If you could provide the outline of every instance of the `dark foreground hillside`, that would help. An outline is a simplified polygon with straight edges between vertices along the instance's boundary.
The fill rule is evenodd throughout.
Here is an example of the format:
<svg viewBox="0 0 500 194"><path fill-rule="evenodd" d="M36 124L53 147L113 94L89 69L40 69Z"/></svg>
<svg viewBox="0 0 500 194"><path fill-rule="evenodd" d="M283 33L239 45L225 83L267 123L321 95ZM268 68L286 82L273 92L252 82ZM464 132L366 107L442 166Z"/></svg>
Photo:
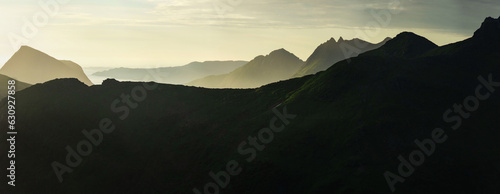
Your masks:
<svg viewBox="0 0 500 194"><path fill-rule="evenodd" d="M377 50L346 61L341 61L327 70L316 75L274 83L257 89L239 90L220 90L162 84L107 81L102 85L89 87L74 79L56 80L30 87L17 94L17 127L19 132L16 143L16 188L0 185L0 193L192 193L194 187L204 193L272 193L391 193L386 177L389 171L395 184L395 193L500 193L500 82L500 20L488 18L471 39L441 47L428 46L427 40L412 33L402 33ZM54 161L66 166L67 146L75 150L78 143L87 138L81 130L90 131L100 127L109 133L102 132L102 142L79 161L70 158L72 172L63 174L60 184L52 166ZM0 122L6 126L6 100L0 102ZM211 176L220 177L222 170L234 176L216 181ZM6 142L0 142L0 152L7 153ZM203 192L205 185L211 186L210 192ZM7 161L7 154L1 154L2 161ZM414 142L427 142L423 147ZM0 180L7 183L5 175ZM401 48L397 53L392 47Z"/></svg>

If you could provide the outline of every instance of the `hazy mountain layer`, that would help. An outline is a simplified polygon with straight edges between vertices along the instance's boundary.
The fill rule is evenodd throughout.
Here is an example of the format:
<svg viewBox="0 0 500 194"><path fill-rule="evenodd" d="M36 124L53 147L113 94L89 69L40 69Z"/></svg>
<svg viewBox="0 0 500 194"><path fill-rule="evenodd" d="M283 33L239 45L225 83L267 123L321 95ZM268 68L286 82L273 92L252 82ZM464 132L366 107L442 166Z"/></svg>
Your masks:
<svg viewBox="0 0 500 194"><path fill-rule="evenodd" d="M190 82L187 85L197 86L211 88L254 88L277 81L289 79L290 77L304 62L293 54L283 49L272 51L268 56L258 56L243 66L227 74L215 76L210 76Z"/></svg>
<svg viewBox="0 0 500 194"><path fill-rule="evenodd" d="M211 75L219 75L228 73L242 66L248 62L244 61L207 61L205 62L193 62L183 66L175 67L167 67L147 69L121 68L117 68L95 73L93 75L123 80L144 81L153 81L161 83L182 84Z"/></svg>
<svg viewBox="0 0 500 194"><path fill-rule="evenodd" d="M82 68L76 63L69 61L60 61L44 53L27 46L22 46L6 63L0 70L0 74L8 76L27 83L32 84L41 83L58 78L75 78L88 85L92 85L92 83L84 73Z"/></svg>
<svg viewBox="0 0 500 194"><path fill-rule="evenodd" d="M307 75L314 74L318 72L326 70L334 64L342 60L357 56L362 53L378 48L386 43L391 38L387 38L381 42L376 44L373 44L360 39L346 40L345 41L341 36L338 42L332 38L326 42L317 47L310 57L307 59L305 63L292 77L301 77Z"/></svg>

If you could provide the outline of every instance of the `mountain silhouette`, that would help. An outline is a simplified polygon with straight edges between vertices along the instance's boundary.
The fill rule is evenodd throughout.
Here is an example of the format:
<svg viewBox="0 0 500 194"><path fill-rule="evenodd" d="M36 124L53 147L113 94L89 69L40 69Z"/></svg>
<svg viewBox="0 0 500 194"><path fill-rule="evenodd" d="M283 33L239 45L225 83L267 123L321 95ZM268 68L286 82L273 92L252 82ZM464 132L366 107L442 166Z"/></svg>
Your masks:
<svg viewBox="0 0 500 194"><path fill-rule="evenodd" d="M379 43L375 44L370 43L360 39L344 40L341 36L338 42L333 38L322 44L316 48L316 49L306 61L305 64L291 77L301 77L307 75L314 74L321 71L324 71L337 62L351 57L355 57L362 53L378 48L386 43L390 38L385 39Z"/></svg>
<svg viewBox="0 0 500 194"><path fill-rule="evenodd" d="M265 56L258 56L243 66L227 74L215 76L210 76L190 82L187 85L211 88L254 88L277 81L288 79L304 62L293 54L283 49L278 49Z"/></svg>
<svg viewBox="0 0 500 194"><path fill-rule="evenodd" d="M488 40L499 41L500 37L500 17L497 19L491 18L493 17L489 17L485 19L485 20L477 31L475 31L473 38L478 39Z"/></svg>
<svg viewBox="0 0 500 194"><path fill-rule="evenodd" d="M22 153L16 160L16 176L24 178L18 187L0 186L1 191L24 193L65 193L77 191L84 193L193 193L193 187L202 191L212 185L226 185L218 188L220 193L392 193L384 176L387 171L400 175L403 180L395 184L396 193L497 193L500 189L500 144L499 115L500 103L500 48L493 27L500 19L484 22L479 33L468 39L438 48L413 33L401 33L386 47L336 63L326 70L313 75L276 82L254 89L211 89L178 85L160 84L154 89L146 90L141 101L132 101L125 118L119 119L123 112L113 112L109 106L115 102L124 107L139 94L142 88L153 83L106 81L101 85L87 86L75 79L59 79L35 85L18 92L16 98L20 103L16 107L16 127L24 129L16 144L16 152ZM84 132L99 128L104 118L110 119L115 127L114 131L102 136L102 142L81 159L81 163L63 175L64 181L59 183L51 165L55 161L67 164L69 149L78 149L87 137ZM7 125L7 101L0 101L0 125ZM273 55L291 57L288 52L281 50L267 56L257 57L254 66L277 63L256 63ZM238 176L224 176L235 164L242 169ZM0 152L7 153L10 145L0 141ZM2 154L1 161L8 161L7 154ZM7 182L7 176L0 176L0 181ZM94 132L93 138L101 137Z"/></svg>
<svg viewBox="0 0 500 194"><path fill-rule="evenodd" d="M42 83L51 80L58 78L76 78L84 83L88 85L92 85L92 83L84 73L82 68L77 64L71 61L60 61L42 52L27 46L22 46L4 65L0 70L0 74L2 74L30 84Z"/></svg>
<svg viewBox="0 0 500 194"><path fill-rule="evenodd" d="M203 62L193 62L183 66L175 67L165 67L148 69L140 68L117 68L94 73L93 75L123 80L136 81L153 81L161 83L182 84L211 75L219 75L228 73L248 63L247 61L207 61Z"/></svg>
<svg viewBox="0 0 500 194"><path fill-rule="evenodd" d="M484 55L483 53L491 53L492 50L496 50L500 49L500 32L499 34L500 16L497 20L488 16L482 23L479 29L475 31L473 36L465 40L454 43L433 49L425 53L423 56L446 56L452 60L458 57L467 56L472 58ZM493 58L492 60L497 60Z"/></svg>
<svg viewBox="0 0 500 194"><path fill-rule="evenodd" d="M388 41L379 49L378 49L361 54L364 56L390 56L407 58L411 58L419 56L425 53L430 50L438 47L437 45L425 38L421 36L415 34L411 32L404 32L399 34L393 39Z"/></svg>

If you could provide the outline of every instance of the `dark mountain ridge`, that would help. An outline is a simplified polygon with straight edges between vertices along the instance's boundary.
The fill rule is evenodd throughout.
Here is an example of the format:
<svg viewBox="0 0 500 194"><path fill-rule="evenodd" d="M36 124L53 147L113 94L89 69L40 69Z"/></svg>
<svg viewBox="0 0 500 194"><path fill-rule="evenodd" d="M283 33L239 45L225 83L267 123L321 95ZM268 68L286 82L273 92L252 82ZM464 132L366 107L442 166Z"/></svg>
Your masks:
<svg viewBox="0 0 500 194"><path fill-rule="evenodd" d="M381 56L387 56L398 57L411 58L419 56L430 50L438 47L437 45L425 38L421 36L415 34L411 32L404 32L397 35L394 39L390 40L378 49L361 54L361 55L366 56L372 56L376 55Z"/></svg>

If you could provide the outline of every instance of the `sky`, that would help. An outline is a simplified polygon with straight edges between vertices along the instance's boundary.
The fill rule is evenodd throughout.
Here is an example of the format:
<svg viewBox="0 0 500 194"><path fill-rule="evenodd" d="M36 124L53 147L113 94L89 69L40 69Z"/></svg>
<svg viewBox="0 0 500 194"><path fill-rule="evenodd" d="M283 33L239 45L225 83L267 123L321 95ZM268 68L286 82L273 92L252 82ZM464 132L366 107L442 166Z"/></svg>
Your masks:
<svg viewBox="0 0 500 194"><path fill-rule="evenodd" d="M359 38L375 43L404 31L411 31L426 37L440 46L465 39L471 36L485 18L489 16L496 18L500 17L500 1L496 0L325 0L105 0L0 0L0 65L4 64L22 45L27 45L44 52L58 59L72 60L84 67L156 67L184 65L193 61L224 60L250 60L259 55L265 55L276 49L284 48L305 61L316 47L332 37L337 40L341 36L345 39Z"/></svg>

